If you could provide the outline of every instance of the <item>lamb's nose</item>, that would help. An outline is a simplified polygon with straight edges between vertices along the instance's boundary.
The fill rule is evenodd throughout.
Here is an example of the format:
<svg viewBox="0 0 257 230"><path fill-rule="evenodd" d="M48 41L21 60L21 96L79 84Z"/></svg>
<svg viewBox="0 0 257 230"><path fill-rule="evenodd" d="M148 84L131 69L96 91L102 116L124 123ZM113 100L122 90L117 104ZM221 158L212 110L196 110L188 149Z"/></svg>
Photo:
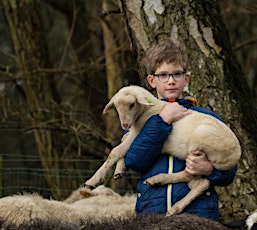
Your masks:
<svg viewBox="0 0 257 230"><path fill-rule="evenodd" d="M122 125L123 129L129 129L129 124L127 123L123 123Z"/></svg>

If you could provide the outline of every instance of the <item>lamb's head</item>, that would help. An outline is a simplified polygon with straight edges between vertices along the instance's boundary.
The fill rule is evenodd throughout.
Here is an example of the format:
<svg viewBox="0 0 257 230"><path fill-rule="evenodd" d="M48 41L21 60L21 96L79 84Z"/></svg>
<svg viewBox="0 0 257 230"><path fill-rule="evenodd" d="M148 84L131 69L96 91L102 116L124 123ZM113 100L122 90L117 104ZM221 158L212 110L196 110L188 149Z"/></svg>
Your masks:
<svg viewBox="0 0 257 230"><path fill-rule="evenodd" d="M138 118L145 110L145 106L149 106L153 105L153 102L155 98L152 94L143 88L138 86L129 86L121 88L113 97L112 97L110 101L106 106L103 112L104 114L108 112L111 108L115 108L117 110L121 124L122 128L125 130L130 128Z"/></svg>

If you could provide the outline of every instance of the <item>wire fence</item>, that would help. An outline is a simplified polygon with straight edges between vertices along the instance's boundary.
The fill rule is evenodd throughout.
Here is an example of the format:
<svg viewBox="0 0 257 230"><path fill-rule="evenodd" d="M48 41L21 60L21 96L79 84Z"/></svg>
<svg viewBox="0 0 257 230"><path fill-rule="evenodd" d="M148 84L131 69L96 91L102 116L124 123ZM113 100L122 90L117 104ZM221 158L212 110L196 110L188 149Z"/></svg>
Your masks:
<svg viewBox="0 0 257 230"><path fill-rule="evenodd" d="M4 154L6 155L1 155L0 164L0 197L1 197L13 194L28 192L29 193L36 192L40 194L45 197L51 197L55 188L49 187L46 182L45 175L45 170L41 167L41 163L39 157L29 156L18 158L12 155ZM78 168L72 169L51 168L49 172L54 175L58 174L60 178L59 177L60 184L58 189L65 194L70 194L74 189L74 181L75 181L77 188L83 185L86 179L93 175L95 171L103 162L103 160L95 159L75 158L77 159L70 159L68 160L78 164ZM138 178L138 174L130 170L125 172L124 179L125 177L125 182L123 181L123 185L117 186L116 192L123 194L127 192L135 192L136 188L136 182ZM88 165L93 164L97 166L96 168L91 170L83 168L83 165ZM73 181L73 186L67 186L67 181Z"/></svg>

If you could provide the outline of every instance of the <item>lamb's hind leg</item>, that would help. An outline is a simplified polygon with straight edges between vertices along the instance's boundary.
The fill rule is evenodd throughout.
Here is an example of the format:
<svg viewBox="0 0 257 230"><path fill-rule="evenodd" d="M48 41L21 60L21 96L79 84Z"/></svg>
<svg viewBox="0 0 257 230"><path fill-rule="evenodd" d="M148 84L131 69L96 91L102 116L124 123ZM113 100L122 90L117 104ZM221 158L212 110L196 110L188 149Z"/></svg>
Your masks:
<svg viewBox="0 0 257 230"><path fill-rule="evenodd" d="M144 183L150 186L157 185L163 186L162 185L175 183L182 182L188 182L194 178L195 177L190 174L189 174L184 170L179 172L170 174L164 174L162 173L152 177L148 178Z"/></svg>
<svg viewBox="0 0 257 230"><path fill-rule="evenodd" d="M190 181L189 184L188 184L191 189L191 191L183 198L179 201L174 204L168 211L166 214L166 216L172 216L176 214L181 213L184 209L186 207L194 200L200 195L207 189L209 188L209 180L204 178L198 178Z"/></svg>

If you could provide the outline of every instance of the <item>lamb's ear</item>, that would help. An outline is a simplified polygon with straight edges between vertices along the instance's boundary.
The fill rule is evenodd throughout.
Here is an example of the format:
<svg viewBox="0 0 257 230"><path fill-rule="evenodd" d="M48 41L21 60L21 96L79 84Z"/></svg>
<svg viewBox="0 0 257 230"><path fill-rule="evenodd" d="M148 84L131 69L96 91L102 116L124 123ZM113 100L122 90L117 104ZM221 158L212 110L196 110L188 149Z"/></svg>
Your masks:
<svg viewBox="0 0 257 230"><path fill-rule="evenodd" d="M138 96L137 95L137 99L138 103L145 105L154 105L153 100L151 98L144 96L140 96L142 95Z"/></svg>
<svg viewBox="0 0 257 230"><path fill-rule="evenodd" d="M110 111L110 110L115 108L114 103L112 98L107 105L105 107L103 111L103 115L104 114Z"/></svg>

